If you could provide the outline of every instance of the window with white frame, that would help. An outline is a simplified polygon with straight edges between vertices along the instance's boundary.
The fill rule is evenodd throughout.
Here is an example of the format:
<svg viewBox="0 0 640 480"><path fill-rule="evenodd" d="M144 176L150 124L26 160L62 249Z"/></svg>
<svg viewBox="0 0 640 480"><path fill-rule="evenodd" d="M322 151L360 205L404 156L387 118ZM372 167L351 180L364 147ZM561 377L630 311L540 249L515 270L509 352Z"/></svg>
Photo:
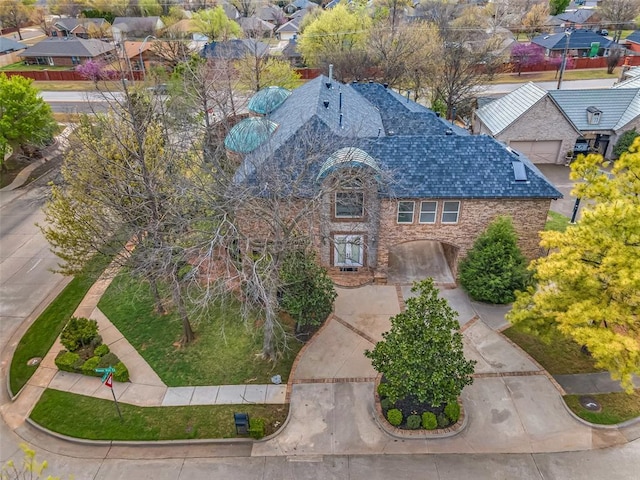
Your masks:
<svg viewBox="0 0 640 480"><path fill-rule="evenodd" d="M426 224L432 224L436 222L437 202L435 201L421 201L419 223Z"/></svg>
<svg viewBox="0 0 640 480"><path fill-rule="evenodd" d="M413 223L414 215L415 202L411 201L398 201L397 223L408 224Z"/></svg>
<svg viewBox="0 0 640 480"><path fill-rule="evenodd" d="M364 262L364 244L362 235L334 235L333 239L334 245L334 266L343 267L354 267L363 266Z"/></svg>
<svg viewBox="0 0 640 480"><path fill-rule="evenodd" d="M458 223L460 205L460 201L443 201L442 220L441 218L442 223Z"/></svg>

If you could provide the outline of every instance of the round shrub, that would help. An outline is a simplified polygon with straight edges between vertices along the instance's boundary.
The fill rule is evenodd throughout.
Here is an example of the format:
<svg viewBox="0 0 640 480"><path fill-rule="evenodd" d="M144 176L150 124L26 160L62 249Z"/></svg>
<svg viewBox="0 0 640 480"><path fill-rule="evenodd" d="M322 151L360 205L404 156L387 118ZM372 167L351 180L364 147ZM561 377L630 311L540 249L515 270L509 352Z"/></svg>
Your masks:
<svg viewBox="0 0 640 480"><path fill-rule="evenodd" d="M435 429L438 425L436 415L431 412L424 412L422 415L422 426L424 429L431 430Z"/></svg>
<svg viewBox="0 0 640 480"><path fill-rule="evenodd" d="M382 398L384 399L380 400L380 405L383 411L387 411L393 407L394 405L394 403L388 398Z"/></svg>
<svg viewBox="0 0 640 480"><path fill-rule="evenodd" d="M388 385L385 383L380 383L377 388L377 392L380 398L383 398L388 396Z"/></svg>
<svg viewBox="0 0 640 480"><path fill-rule="evenodd" d="M460 406L456 401L455 403L451 403L447 404L444 410L444 412L447 417L450 421L452 423L456 423L458 420L460 416Z"/></svg>
<svg viewBox="0 0 640 480"><path fill-rule="evenodd" d="M447 427L450 423L449 420L445 414L439 414L437 417L437 424L439 428L443 428Z"/></svg>
<svg viewBox="0 0 640 480"><path fill-rule="evenodd" d="M114 354L114 353L110 352L100 358L100 361L98 365L98 368L104 368L117 365L120 361L118 357Z"/></svg>
<svg viewBox="0 0 640 480"><path fill-rule="evenodd" d="M82 374L90 376L100 376L100 374L95 371L100 361L100 357L94 356L84 362L82 366Z"/></svg>
<svg viewBox="0 0 640 480"><path fill-rule="evenodd" d="M387 413L387 419L391 425L398 427L402 422L403 418L402 412L400 410L396 409L390 409Z"/></svg>
<svg viewBox="0 0 640 480"><path fill-rule="evenodd" d="M414 414L407 416L406 424L407 428L412 430L419 429L421 426L422 422L422 418L418 415L412 415Z"/></svg>
<svg viewBox="0 0 640 480"><path fill-rule="evenodd" d="M77 372L76 367L78 362L81 361L79 355L76 353L63 350L56 357L54 362L59 370L63 371L72 372Z"/></svg>
<svg viewBox="0 0 640 480"><path fill-rule="evenodd" d="M110 352L110 351L109 347L105 344L101 344L101 345L96 346L94 350L94 355L100 357L102 357Z"/></svg>
<svg viewBox="0 0 640 480"><path fill-rule="evenodd" d="M72 317L64 328L61 334L61 343L68 351L73 352L82 347L88 346L98 335L97 321L84 318Z"/></svg>
<svg viewBox="0 0 640 480"><path fill-rule="evenodd" d="M121 362L119 362L119 363L115 365L115 371L113 375L113 379L118 382L128 382L129 380L129 374L128 370L125 365Z"/></svg>

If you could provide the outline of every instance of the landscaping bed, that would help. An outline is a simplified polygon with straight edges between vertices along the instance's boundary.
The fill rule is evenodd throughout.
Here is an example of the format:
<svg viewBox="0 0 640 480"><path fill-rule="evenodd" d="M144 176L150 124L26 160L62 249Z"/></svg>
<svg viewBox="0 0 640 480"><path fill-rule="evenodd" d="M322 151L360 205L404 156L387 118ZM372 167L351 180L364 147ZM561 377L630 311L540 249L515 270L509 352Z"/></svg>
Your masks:
<svg viewBox="0 0 640 480"><path fill-rule="evenodd" d="M96 440L149 441L191 439L240 438L236 433L233 412L247 412L251 420L264 420L264 435L271 435L283 424L288 414L289 404L273 405L220 405L169 407L141 407L119 403L123 421L120 420L112 400L105 400L50 389L46 389L29 417L43 427L55 432L72 437Z"/></svg>

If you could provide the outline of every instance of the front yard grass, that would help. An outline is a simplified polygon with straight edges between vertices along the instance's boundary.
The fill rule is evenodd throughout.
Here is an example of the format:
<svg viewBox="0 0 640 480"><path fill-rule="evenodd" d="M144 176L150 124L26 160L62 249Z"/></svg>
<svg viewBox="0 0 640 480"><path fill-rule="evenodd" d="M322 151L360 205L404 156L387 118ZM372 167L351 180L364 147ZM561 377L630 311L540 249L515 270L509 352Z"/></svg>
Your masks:
<svg viewBox="0 0 640 480"><path fill-rule="evenodd" d="M554 69L553 71L548 71L525 73L519 75L517 73L506 73L497 75L491 83L495 84L512 83L538 82L553 81L557 81L557 73ZM619 67L617 67L612 74L608 74L606 68L592 69L586 69L566 70L563 75L563 81L576 80L584 80L608 78L618 78L619 74Z"/></svg>
<svg viewBox="0 0 640 480"><path fill-rule="evenodd" d="M548 211L547 221L545 225L545 231L553 231L564 232L568 226L570 221L569 217L553 211Z"/></svg>
<svg viewBox="0 0 640 480"><path fill-rule="evenodd" d="M72 437L96 440L114 440L147 441L188 439L229 438L236 437L233 413L238 411L247 412L251 418L259 417L265 419L266 435L272 434L285 421L289 408L289 404L271 405L217 405L174 407L141 407L119 403L123 419L121 423L113 401L84 396L56 390L46 389L30 415L33 421L50 430Z"/></svg>
<svg viewBox="0 0 640 480"><path fill-rule="evenodd" d="M86 273L76 276L32 324L20 341L13 356L10 368L10 387L12 394L16 395L36 371L38 365L32 366L27 365L28 360L35 357L44 357L50 349L67 322L89 289L93 284L107 264L105 257L99 256L90 261L86 269Z"/></svg>
<svg viewBox="0 0 640 480"><path fill-rule="evenodd" d="M519 326L513 326L501 332L524 350L547 370L551 375L590 373L602 371L596 368L592 358L581 351L581 347L572 340L556 330L551 332L549 343L544 342L539 336L524 332Z"/></svg>
<svg viewBox="0 0 640 480"><path fill-rule="evenodd" d="M583 408L580 404L579 399L582 395L568 395L564 397L565 402L573 412L581 418L591 423L608 425L620 423L640 416L640 390L635 390L631 395L622 392L603 394L594 394L588 396L593 398L600 404L602 408L600 412L589 411Z"/></svg>
<svg viewBox="0 0 640 480"><path fill-rule="evenodd" d="M196 339L192 344L182 347L178 345L182 331L181 322L175 311L163 316L155 314L153 301L147 286L123 272L117 276L100 301L98 306L168 386L186 386L240 384L252 383L259 384L270 383L271 376L280 374L283 382L287 381L293 361L303 344L293 339L289 342L289 350L276 362L265 361L258 356L261 350L262 338L256 329L246 327L241 318L240 307L235 300L227 300L224 305L217 304L210 306L200 320L193 323Z"/></svg>

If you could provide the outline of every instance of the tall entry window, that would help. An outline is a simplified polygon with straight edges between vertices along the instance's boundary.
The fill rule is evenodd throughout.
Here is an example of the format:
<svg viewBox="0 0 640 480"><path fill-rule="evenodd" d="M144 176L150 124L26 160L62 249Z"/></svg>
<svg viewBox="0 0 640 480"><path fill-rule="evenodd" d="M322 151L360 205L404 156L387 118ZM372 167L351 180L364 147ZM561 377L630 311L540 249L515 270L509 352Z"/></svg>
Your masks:
<svg viewBox="0 0 640 480"><path fill-rule="evenodd" d="M363 244L364 246L363 235L334 235L334 266L343 267L354 267L363 266L364 256Z"/></svg>

